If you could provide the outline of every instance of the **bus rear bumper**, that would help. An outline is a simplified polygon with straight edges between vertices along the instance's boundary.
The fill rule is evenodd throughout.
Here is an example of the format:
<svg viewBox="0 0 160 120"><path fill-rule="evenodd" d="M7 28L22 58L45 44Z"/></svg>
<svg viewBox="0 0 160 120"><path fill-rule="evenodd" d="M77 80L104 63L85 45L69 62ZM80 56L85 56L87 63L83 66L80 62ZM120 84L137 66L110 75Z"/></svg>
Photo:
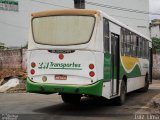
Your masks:
<svg viewBox="0 0 160 120"><path fill-rule="evenodd" d="M98 96L102 96L102 92L103 82L104 81L100 80L95 83L87 85L70 85L56 84L52 84L38 83L32 82L28 77L27 79L26 88L27 92L34 93L48 94L55 93L65 93L80 94L93 95Z"/></svg>

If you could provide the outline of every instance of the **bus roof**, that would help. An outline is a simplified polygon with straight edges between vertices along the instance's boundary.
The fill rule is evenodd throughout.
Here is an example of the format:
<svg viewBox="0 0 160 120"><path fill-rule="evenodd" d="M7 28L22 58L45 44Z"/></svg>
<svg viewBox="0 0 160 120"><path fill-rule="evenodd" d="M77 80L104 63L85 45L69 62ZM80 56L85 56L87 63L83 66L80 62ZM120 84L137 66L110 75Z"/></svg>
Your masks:
<svg viewBox="0 0 160 120"><path fill-rule="evenodd" d="M105 17L112 22L122 27L127 29L148 40L151 41L151 39L145 36L139 32L137 32L137 31L122 23L118 21L104 12L103 12L99 10L83 9L57 9L59 10L55 9L57 10L49 10L45 11L37 12L31 14L33 18L34 17L42 17L56 15L68 15L66 14L75 15L93 15L98 14L98 15L100 14Z"/></svg>
<svg viewBox="0 0 160 120"><path fill-rule="evenodd" d="M38 12L32 13L32 17L41 17L45 16L58 15L64 15L68 14L73 15L93 15L101 13L100 12L96 10L82 9L61 9L57 10L50 10Z"/></svg>
<svg viewBox="0 0 160 120"><path fill-rule="evenodd" d="M131 31L132 32L133 32L138 35L150 41L151 43L152 41L152 40L139 32L128 26L123 23L120 22L107 14L106 13L99 10L98 10L103 16L112 22L116 24L121 27L125 28Z"/></svg>

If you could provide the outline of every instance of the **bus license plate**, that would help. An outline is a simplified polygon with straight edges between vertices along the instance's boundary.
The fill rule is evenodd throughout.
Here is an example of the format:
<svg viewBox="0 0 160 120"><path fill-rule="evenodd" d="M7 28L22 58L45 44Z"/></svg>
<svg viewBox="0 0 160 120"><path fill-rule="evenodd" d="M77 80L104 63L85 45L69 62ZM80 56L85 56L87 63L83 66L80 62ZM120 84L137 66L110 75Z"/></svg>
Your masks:
<svg viewBox="0 0 160 120"><path fill-rule="evenodd" d="M55 80L67 80L67 75L55 75Z"/></svg>

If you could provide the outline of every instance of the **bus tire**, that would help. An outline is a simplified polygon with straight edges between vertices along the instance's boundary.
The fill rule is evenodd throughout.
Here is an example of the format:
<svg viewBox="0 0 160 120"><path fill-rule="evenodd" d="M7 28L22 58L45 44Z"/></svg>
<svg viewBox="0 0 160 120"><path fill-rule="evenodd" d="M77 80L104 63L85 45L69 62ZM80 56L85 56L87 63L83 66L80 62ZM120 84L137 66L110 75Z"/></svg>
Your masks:
<svg viewBox="0 0 160 120"><path fill-rule="evenodd" d="M81 97L81 95L77 94L61 94L61 97L64 103L76 104L80 103Z"/></svg>
<svg viewBox="0 0 160 120"><path fill-rule="evenodd" d="M120 96L115 99L116 101L116 105L120 105L119 106L124 104L126 100L126 85L123 79L122 81L120 91Z"/></svg>
<svg viewBox="0 0 160 120"><path fill-rule="evenodd" d="M147 92L149 88L149 84L148 75L146 73L145 79L145 83L144 87L139 90L141 92Z"/></svg>

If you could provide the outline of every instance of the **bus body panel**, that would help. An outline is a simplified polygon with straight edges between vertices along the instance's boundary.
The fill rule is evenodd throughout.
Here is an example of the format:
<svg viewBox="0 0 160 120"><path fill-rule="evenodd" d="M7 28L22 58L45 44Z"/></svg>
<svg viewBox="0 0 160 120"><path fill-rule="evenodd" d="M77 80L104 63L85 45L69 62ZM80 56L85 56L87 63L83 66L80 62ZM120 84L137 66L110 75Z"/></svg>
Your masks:
<svg viewBox="0 0 160 120"><path fill-rule="evenodd" d="M103 82L102 96L108 99L112 98L111 97L111 82L109 81L107 82Z"/></svg>
<svg viewBox="0 0 160 120"><path fill-rule="evenodd" d="M128 78L127 83L127 92L129 92L139 89L143 87L145 83L145 76L139 76L141 77Z"/></svg>
<svg viewBox="0 0 160 120"><path fill-rule="evenodd" d="M102 68L103 63L101 62L99 58L103 58L101 53L101 55L100 55L97 53L89 51L84 51L76 50L72 53L54 53L50 52L47 50L34 50L30 52L28 63L29 64L28 71L29 78L32 78L32 81L41 83L45 83L68 84L90 84L97 81L97 80L102 79L102 74L104 73L100 71L103 67ZM67 77L66 80L56 80L55 77L57 75L64 75ZM43 82L42 79L43 76L49 77L47 81ZM94 65L94 68L92 69L89 68L90 63ZM92 77L90 76L90 72L94 72L95 75ZM34 68L31 66L32 62L36 64L35 68ZM33 73L32 75L30 71L31 70L34 69L35 71L34 75ZM63 59L59 57L62 55L63 57ZM97 73L101 73L100 75ZM85 57L84 55L85 53Z"/></svg>

